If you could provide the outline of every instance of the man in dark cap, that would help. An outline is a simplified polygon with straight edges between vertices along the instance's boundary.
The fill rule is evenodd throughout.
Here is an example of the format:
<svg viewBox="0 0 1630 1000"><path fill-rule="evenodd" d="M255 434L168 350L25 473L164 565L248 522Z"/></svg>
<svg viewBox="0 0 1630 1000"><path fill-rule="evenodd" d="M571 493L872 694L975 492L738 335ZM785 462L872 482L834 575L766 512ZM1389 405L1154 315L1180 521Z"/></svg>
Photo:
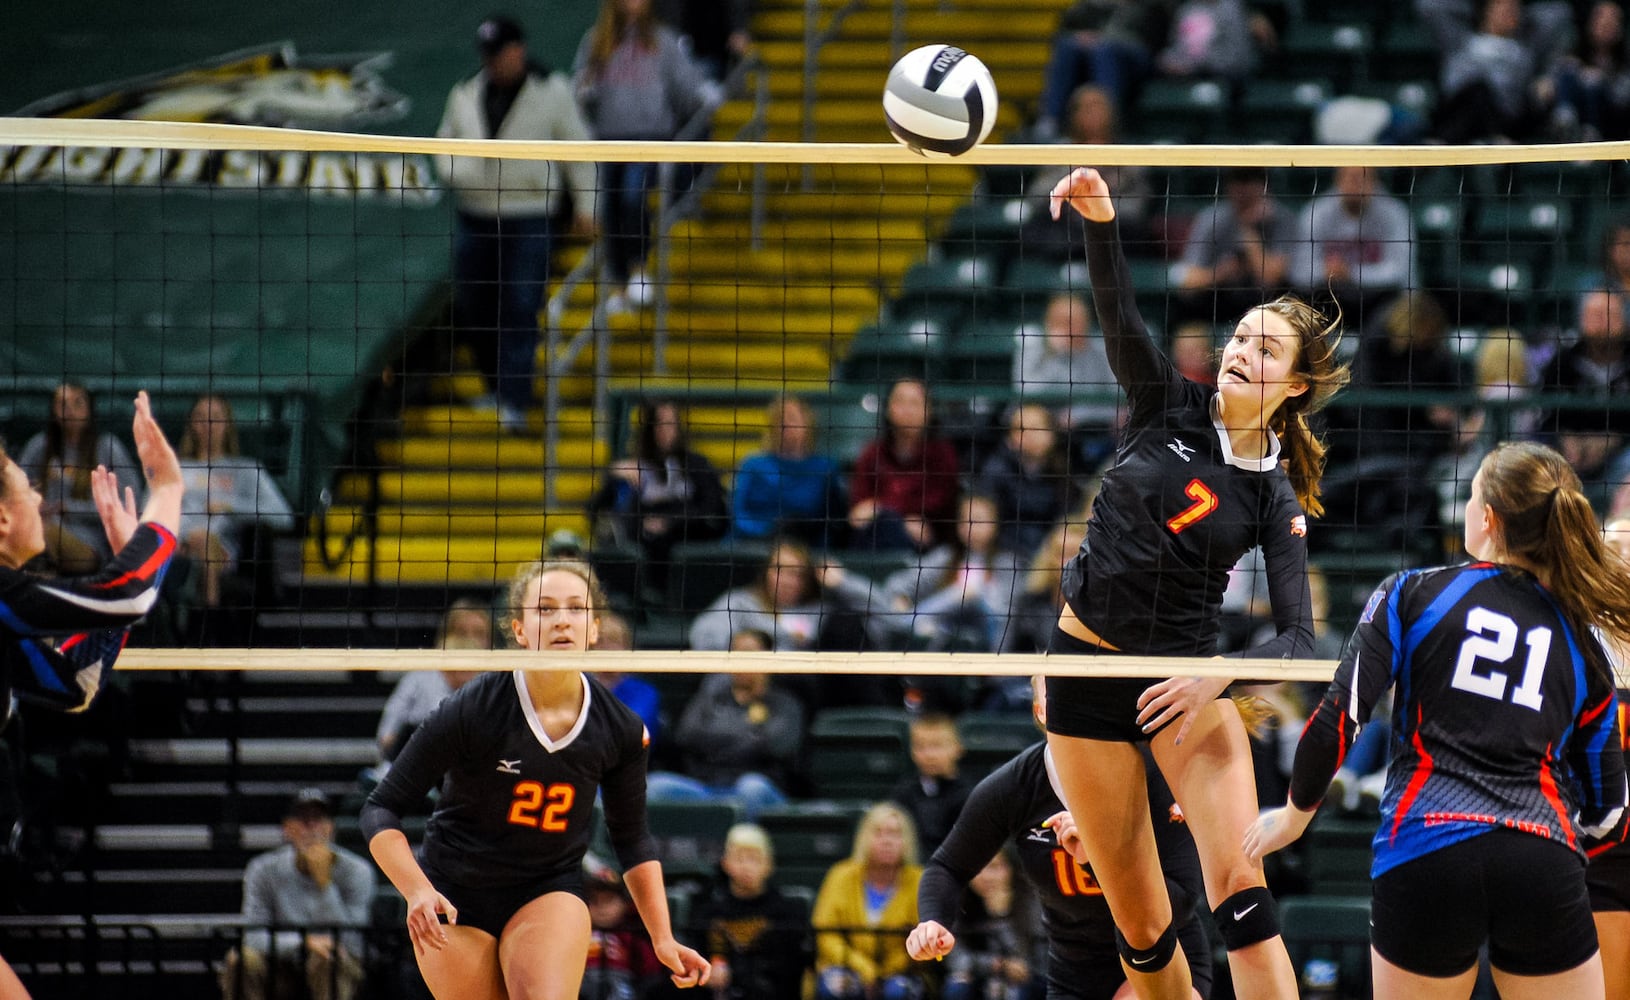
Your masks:
<svg viewBox="0 0 1630 1000"><path fill-rule="evenodd" d="M311 1000L352 1000L363 980L361 928L367 925L376 882L375 870L367 860L334 844L334 809L328 795L319 788L303 788L292 797L281 824L285 845L254 858L245 869L242 912L245 929L242 947L230 953L220 975L225 1000L264 1000L309 992Z"/></svg>
<svg viewBox="0 0 1630 1000"><path fill-rule="evenodd" d="M533 404L539 316L549 277L553 238L552 220L560 210L563 186L572 190L576 230L592 233L596 165L592 163L440 156L435 159L442 182L452 191L458 213L454 252L454 327L475 355L504 428L516 433L527 430L527 413ZM437 133L441 138L588 141L591 137L581 117L568 79L529 60L522 26L508 16L494 15L479 24L476 41L482 64L480 73L453 86Z"/></svg>

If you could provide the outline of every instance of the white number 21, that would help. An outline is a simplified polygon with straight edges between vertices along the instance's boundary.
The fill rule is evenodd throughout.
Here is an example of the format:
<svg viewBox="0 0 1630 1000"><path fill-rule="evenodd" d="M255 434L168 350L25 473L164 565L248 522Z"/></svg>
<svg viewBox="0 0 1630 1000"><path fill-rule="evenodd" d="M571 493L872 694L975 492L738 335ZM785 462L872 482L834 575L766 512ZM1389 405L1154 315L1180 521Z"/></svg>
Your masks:
<svg viewBox="0 0 1630 1000"><path fill-rule="evenodd" d="M1475 661L1482 659L1498 664L1507 664L1514 654L1519 627L1510 617L1477 606L1467 614L1466 626L1471 635L1462 642L1451 684L1454 688L1498 700L1504 700L1508 677L1507 673L1491 669L1486 673L1478 673ZM1538 711L1542 703L1540 689L1553 631L1547 627L1535 627L1526 633L1524 640L1528 650L1520 684L1511 693L1512 703Z"/></svg>

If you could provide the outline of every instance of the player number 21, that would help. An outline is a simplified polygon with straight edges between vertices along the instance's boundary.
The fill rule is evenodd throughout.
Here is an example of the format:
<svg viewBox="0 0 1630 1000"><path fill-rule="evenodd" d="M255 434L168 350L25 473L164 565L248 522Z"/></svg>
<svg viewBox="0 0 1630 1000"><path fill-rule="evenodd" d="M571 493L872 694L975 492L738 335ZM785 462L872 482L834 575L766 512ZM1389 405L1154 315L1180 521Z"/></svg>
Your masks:
<svg viewBox="0 0 1630 1000"><path fill-rule="evenodd" d="M556 783L546 787L539 782L527 780L517 783L514 789L515 797L507 819L512 824L536 827L547 832L564 832L567 827L567 818L575 799L575 788L572 784Z"/></svg>
<svg viewBox="0 0 1630 1000"><path fill-rule="evenodd" d="M1451 682L1451 687L1497 700L1504 700L1508 679L1507 672L1491 669L1484 673L1478 672L1477 660L1486 660L1496 664L1507 664L1515 654L1519 627L1510 617L1476 606L1467 614L1466 627L1470 635L1462 642ZM1511 691L1511 702L1538 711L1543 703L1540 689L1552 637L1552 629L1543 626L1530 629L1523 638L1527 653L1520 683Z"/></svg>
<svg viewBox="0 0 1630 1000"><path fill-rule="evenodd" d="M1203 482L1197 478L1190 481L1185 490L1185 495L1194 501L1190 506L1167 521L1166 525L1173 534L1178 534L1211 514L1218 508L1220 498Z"/></svg>

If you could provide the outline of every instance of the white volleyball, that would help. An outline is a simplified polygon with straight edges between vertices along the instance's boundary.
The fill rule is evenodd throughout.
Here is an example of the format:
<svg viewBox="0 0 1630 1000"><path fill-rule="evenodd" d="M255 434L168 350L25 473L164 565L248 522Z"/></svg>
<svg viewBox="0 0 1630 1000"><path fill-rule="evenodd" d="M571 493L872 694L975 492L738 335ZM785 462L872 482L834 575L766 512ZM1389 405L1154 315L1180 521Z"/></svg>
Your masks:
<svg viewBox="0 0 1630 1000"><path fill-rule="evenodd" d="M898 141L924 156L955 156L967 152L986 138L992 130L997 111L996 87L990 71L979 59L956 46L937 44L917 48L903 55L891 69L882 98L888 128Z"/></svg>

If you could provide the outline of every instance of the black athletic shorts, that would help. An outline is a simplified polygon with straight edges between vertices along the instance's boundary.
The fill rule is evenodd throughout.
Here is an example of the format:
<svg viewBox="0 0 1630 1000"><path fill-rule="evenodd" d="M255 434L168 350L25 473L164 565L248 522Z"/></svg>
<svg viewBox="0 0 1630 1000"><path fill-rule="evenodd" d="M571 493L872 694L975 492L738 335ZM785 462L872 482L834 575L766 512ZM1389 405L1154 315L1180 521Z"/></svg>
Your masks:
<svg viewBox="0 0 1630 1000"><path fill-rule="evenodd" d="M1145 742L1164 727L1145 733L1138 723L1138 699L1147 688L1158 682L1145 678L1076 677L1047 674L1047 730L1064 736L1119 742ZM1048 650L1049 654L1115 657L1128 654L1087 643L1055 626Z"/></svg>
<svg viewBox="0 0 1630 1000"><path fill-rule="evenodd" d="M1592 859L1586 870L1586 879L1592 911L1599 912L1630 911L1630 850L1622 846Z"/></svg>
<svg viewBox="0 0 1630 1000"><path fill-rule="evenodd" d="M553 892L567 892L581 899L586 898L580 867L566 872L554 874L511 886L493 887L469 887L452 882L426 871L432 883L457 909L457 925L478 928L498 939L510 919L523 907L534 900Z"/></svg>
<svg viewBox="0 0 1630 1000"><path fill-rule="evenodd" d="M1062 955L1055 949L1049 949L1046 989L1046 1000L1111 1000L1121 985L1126 982L1125 971L1116 952L1111 948L1091 955ZM1210 918L1204 914L1194 914L1178 929L1178 937L1190 968L1192 983L1201 998L1209 998L1212 984L1212 953L1201 920Z"/></svg>
<svg viewBox="0 0 1630 1000"><path fill-rule="evenodd" d="M1508 829L1495 829L1395 867L1372 882L1371 938L1375 950L1386 960L1410 973L1435 977L1459 976L1477 963L1480 945L1487 939L1492 966L1519 976L1552 975L1578 967L1597 951L1598 943L1586 888L1584 859L1565 844Z"/></svg>

